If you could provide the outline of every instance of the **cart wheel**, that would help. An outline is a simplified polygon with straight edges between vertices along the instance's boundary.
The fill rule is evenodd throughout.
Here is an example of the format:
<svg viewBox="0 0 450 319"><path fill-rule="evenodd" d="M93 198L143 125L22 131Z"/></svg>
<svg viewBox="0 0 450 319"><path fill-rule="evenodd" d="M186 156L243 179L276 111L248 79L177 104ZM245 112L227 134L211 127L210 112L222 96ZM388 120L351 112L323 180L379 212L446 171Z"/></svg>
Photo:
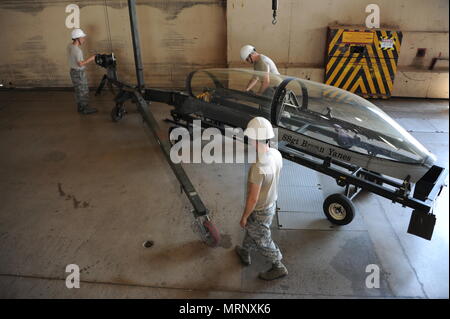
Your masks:
<svg viewBox="0 0 450 319"><path fill-rule="evenodd" d="M332 194L326 198L323 205L323 209L326 216L328 220L334 224L339 225L344 225L349 224L353 220L355 213L355 209L353 204L350 199L348 199L345 195L341 194Z"/></svg>
<svg viewBox="0 0 450 319"><path fill-rule="evenodd" d="M203 223L205 230L206 231L204 240L207 245L212 247L216 247L220 242L220 234L218 230L212 222L206 219Z"/></svg>
<svg viewBox="0 0 450 319"><path fill-rule="evenodd" d="M125 114L126 112L125 108L124 108L123 104L118 104L112 109L111 113L111 117L113 122L117 122L121 120Z"/></svg>

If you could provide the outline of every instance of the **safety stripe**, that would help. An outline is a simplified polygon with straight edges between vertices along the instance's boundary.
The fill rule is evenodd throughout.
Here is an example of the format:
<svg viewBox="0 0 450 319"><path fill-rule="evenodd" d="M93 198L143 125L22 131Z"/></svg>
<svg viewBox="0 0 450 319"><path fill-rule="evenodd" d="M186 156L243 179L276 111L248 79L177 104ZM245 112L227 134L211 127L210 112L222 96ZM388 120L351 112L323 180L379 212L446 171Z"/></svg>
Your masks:
<svg viewBox="0 0 450 319"><path fill-rule="evenodd" d="M391 51L388 51L388 59L391 70L391 75L394 77L397 71L397 61L395 60ZM393 78L392 79L393 81Z"/></svg>
<svg viewBox="0 0 450 319"><path fill-rule="evenodd" d="M350 68L354 70L354 69L359 67L360 69L361 64L364 63L364 59L363 61L364 55L362 54L358 54L356 61L352 64L354 65L349 65ZM350 70L345 76L342 81L343 85L346 83L350 84L347 86L351 87L353 81L352 76L353 73Z"/></svg>
<svg viewBox="0 0 450 319"><path fill-rule="evenodd" d="M390 96L392 91L394 78L397 71L397 64L403 35L400 31L380 30L371 30L355 29L334 29L330 30L328 39L330 40L327 50L328 54L325 72L325 83L358 94L362 94L370 96L383 97ZM361 32L374 32L373 43L369 44L342 43L343 33L352 31ZM392 39L392 47L388 46L381 47L381 39ZM364 47L364 52L360 51L354 51L354 46L360 46ZM328 96L337 96L338 99L345 99L334 92Z"/></svg>
<svg viewBox="0 0 450 319"><path fill-rule="evenodd" d="M328 53L332 53L331 52L333 49L335 45L335 44L337 41L341 36L344 31L344 29L337 29L337 31L335 35L329 45L329 48Z"/></svg>
<svg viewBox="0 0 450 319"><path fill-rule="evenodd" d="M333 30L331 31L336 31L332 41L333 47L329 46L330 50L328 55L329 57L331 56L332 57L328 63L327 64L326 71L332 72L332 69L333 71L335 66L336 68L335 62L339 60L339 57L342 52L341 51L339 45L334 45L339 38L341 38L342 35L344 31L343 29L339 29L337 30Z"/></svg>
<svg viewBox="0 0 450 319"><path fill-rule="evenodd" d="M339 60L338 57L332 57L328 63L326 68L326 72L328 73L332 72L333 69L334 71L335 66L336 68L335 62ZM339 49L336 53L340 53Z"/></svg>
<svg viewBox="0 0 450 319"><path fill-rule="evenodd" d="M382 72L384 73L384 76L380 76L383 81L383 84L386 88L387 86L386 93L390 94L391 90L392 92L392 87L391 74L388 69L386 62L386 59L384 55L387 52L383 51L378 53L378 56L382 55L382 58L378 57L379 64L377 65L381 65ZM379 45L379 41L378 38L377 39L376 37L375 44L378 49Z"/></svg>
<svg viewBox="0 0 450 319"><path fill-rule="evenodd" d="M392 91L393 83L397 68L396 65L397 61L393 58L392 50L386 50L388 51L383 51L384 60L389 73L389 77L387 79L389 85L390 91L391 93Z"/></svg>
<svg viewBox="0 0 450 319"><path fill-rule="evenodd" d="M388 33L392 33L389 36L392 36L395 40L395 41L394 45L396 49L387 51L387 56L388 56L392 76L394 76L396 74L397 68L397 62L395 58L394 57L394 53L392 52L397 52L398 45L397 40L398 42L398 37L397 37L391 32ZM383 31L383 35L384 33L387 37L388 36L386 31ZM383 52L386 57L385 53L385 52Z"/></svg>
<svg viewBox="0 0 450 319"><path fill-rule="evenodd" d="M361 77L362 81L364 85L364 88L368 88L366 90L366 93L375 94L371 91L369 91L369 89L370 87L366 77L362 76L364 77Z"/></svg>
<svg viewBox="0 0 450 319"><path fill-rule="evenodd" d="M342 52L337 52L340 47L339 45L334 45L334 46L331 50L331 52L328 52L328 56L335 56L340 54ZM337 31L335 35L335 36L338 35L338 40L339 42L339 38L343 35L339 35Z"/></svg>
<svg viewBox="0 0 450 319"><path fill-rule="evenodd" d="M382 86L385 90L384 94L386 93L387 89L386 80L386 76L388 76L389 75L383 67L382 60L384 60L384 56L383 55L384 51L380 49L380 45L379 38L382 37L382 33L380 31L376 31L376 37L374 37L374 45L368 49L370 50L368 51L372 50L374 54L371 54L372 59L375 63L376 67L375 71L375 75L378 81L377 74L379 74L379 78L381 81ZM381 84L380 87L381 89Z"/></svg>
<svg viewBox="0 0 450 319"><path fill-rule="evenodd" d="M334 70L327 80L326 83L327 84L331 84L336 75L341 69L339 66L340 60L336 61L336 66ZM347 58L349 55L350 50L347 50L341 58L342 59Z"/></svg>
<svg viewBox="0 0 450 319"><path fill-rule="evenodd" d="M358 74L361 68L361 64L359 64L353 71L348 80L344 82L344 86L343 84L342 89L347 90L348 87L353 83L353 79L355 79L356 75L357 74ZM351 90L349 90L352 92L355 92Z"/></svg>
<svg viewBox="0 0 450 319"><path fill-rule="evenodd" d="M392 50L382 50L380 59L382 68L385 75L384 77L385 81L384 81L388 88L387 96L388 95L390 95L392 91L393 87L393 82L395 75L395 74L394 70L392 66L393 59L392 59L390 54L388 54L394 51ZM388 36L386 32L385 31L381 31L381 36Z"/></svg>
<svg viewBox="0 0 450 319"><path fill-rule="evenodd" d="M357 57L353 57L355 58L351 58L343 70L343 71L337 80L334 84L336 87L340 87L340 85L342 81L349 71L353 66L355 62L357 59Z"/></svg>
<svg viewBox="0 0 450 319"><path fill-rule="evenodd" d="M386 94L385 86L384 86L382 77L381 76L380 72L381 70L378 65L376 58L374 57L375 53L373 50L374 49L370 46L367 47L369 58L372 64L372 66L374 70L374 74L378 85L382 94Z"/></svg>
<svg viewBox="0 0 450 319"><path fill-rule="evenodd" d="M366 61L368 69L367 69L374 88L375 89L374 92L380 92L381 90L377 81L375 77L375 69L370 58L368 57L366 57Z"/></svg>
<svg viewBox="0 0 450 319"><path fill-rule="evenodd" d="M361 93L367 93L367 91L363 83L362 78L359 78L350 90L350 91L354 92L359 88L361 89Z"/></svg>
<svg viewBox="0 0 450 319"><path fill-rule="evenodd" d="M368 87L370 88L370 92L372 93L376 93L377 90L376 89L373 80L372 76L369 69L368 64L364 64L363 67L365 75L365 79L366 79L368 83Z"/></svg>

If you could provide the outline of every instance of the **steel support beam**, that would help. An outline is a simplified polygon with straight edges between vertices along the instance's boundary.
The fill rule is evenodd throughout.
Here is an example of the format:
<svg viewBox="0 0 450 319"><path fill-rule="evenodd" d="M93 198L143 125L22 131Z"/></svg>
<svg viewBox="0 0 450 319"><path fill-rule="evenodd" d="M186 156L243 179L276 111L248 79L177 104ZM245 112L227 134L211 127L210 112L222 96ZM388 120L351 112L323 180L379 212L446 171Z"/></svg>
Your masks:
<svg viewBox="0 0 450 319"><path fill-rule="evenodd" d="M136 73L137 81L137 87L139 91L143 90L145 86L143 71L142 60L140 46L140 41L138 28L138 24L136 10L136 0L128 0L128 4L130 20L130 25L132 36L133 49L135 64Z"/></svg>

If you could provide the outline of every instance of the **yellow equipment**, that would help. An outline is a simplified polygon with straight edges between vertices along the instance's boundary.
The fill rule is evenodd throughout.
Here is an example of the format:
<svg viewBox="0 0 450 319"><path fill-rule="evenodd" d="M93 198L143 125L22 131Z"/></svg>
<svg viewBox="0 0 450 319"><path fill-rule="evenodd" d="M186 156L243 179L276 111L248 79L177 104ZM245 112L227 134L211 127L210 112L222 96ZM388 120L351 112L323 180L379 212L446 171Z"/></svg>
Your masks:
<svg viewBox="0 0 450 319"><path fill-rule="evenodd" d="M363 27L347 27L337 26L328 28L326 55L325 80L325 84L332 85L362 96L366 98L387 98L391 96L402 39L402 32L394 30L370 29Z"/></svg>

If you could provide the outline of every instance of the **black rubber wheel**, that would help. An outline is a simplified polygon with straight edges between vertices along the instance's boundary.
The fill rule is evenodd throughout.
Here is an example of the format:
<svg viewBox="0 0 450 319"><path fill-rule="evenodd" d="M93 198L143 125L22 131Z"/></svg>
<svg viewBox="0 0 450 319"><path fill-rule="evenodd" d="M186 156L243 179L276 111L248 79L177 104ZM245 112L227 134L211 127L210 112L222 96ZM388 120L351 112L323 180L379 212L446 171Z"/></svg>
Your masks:
<svg viewBox="0 0 450 319"><path fill-rule="evenodd" d="M345 195L341 194L332 194L325 199L323 206L324 213L328 220L332 223L338 225L346 225L350 223L353 219L355 215L355 209L353 204L350 199L348 199Z"/></svg>
<svg viewBox="0 0 450 319"><path fill-rule="evenodd" d="M124 109L123 105L117 105L112 109L111 114L111 118L113 122L117 122L121 120L125 114L126 112L125 107Z"/></svg>
<svg viewBox="0 0 450 319"><path fill-rule="evenodd" d="M213 223L209 220L205 220L203 223L204 228L205 226L206 234L205 243L209 246L214 247L218 246L219 243L221 238L220 233Z"/></svg>

